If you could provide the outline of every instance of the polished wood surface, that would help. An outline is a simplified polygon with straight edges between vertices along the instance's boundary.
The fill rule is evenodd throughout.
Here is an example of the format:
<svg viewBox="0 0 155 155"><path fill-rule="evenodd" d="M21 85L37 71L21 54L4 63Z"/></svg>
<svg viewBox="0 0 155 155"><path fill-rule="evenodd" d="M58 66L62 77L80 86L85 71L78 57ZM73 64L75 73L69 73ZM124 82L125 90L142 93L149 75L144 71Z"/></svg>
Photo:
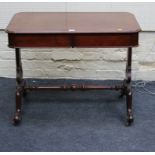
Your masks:
<svg viewBox="0 0 155 155"><path fill-rule="evenodd" d="M140 28L133 14L125 12L72 12L69 13L65 12L59 13L43 12L24 12L20 13L17 13L13 18L8 26L6 30L9 33L23 34L24 33L38 33L36 34L44 33L42 34L49 33L101 33L135 33L140 31Z"/></svg>

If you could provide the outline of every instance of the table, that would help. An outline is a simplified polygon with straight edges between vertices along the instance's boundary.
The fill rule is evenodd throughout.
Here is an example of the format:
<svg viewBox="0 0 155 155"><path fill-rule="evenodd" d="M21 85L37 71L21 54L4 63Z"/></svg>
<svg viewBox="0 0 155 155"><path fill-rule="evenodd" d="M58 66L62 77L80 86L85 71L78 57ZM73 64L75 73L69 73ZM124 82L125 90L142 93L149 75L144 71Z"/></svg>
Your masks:
<svg viewBox="0 0 155 155"><path fill-rule="evenodd" d="M64 12L22 12L14 15L14 16L5 31L8 33L8 46L15 49L16 65L16 108L15 115L13 121L14 125L18 125L21 121L22 115L22 99L27 90L69 90L95 90L93 89L102 90L118 90L121 92L121 96L126 96L127 118L127 125L131 125L133 121L132 102L131 70L132 62L132 47L138 46L138 38L140 30L141 30L139 25L135 18L131 13L123 12L98 12L94 13L90 12L68 12L70 13ZM25 81L23 77L23 72L21 59L21 55L20 48L54 48L68 48L73 47L90 48L106 47L115 48L127 48L126 76L121 85L110 86L98 85L79 85L75 84L69 85L41 86L37 86L28 85Z"/></svg>

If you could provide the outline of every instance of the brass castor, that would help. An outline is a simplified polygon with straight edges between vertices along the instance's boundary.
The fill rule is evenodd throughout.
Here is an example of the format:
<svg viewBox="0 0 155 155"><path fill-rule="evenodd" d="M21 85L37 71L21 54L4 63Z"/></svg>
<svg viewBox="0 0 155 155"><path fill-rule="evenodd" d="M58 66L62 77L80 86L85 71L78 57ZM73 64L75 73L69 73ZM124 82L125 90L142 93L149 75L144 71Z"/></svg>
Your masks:
<svg viewBox="0 0 155 155"><path fill-rule="evenodd" d="M128 120L127 118L126 125L127 126L131 126L133 124L134 120L133 118L129 118Z"/></svg>
<svg viewBox="0 0 155 155"><path fill-rule="evenodd" d="M13 119L13 125L16 126L20 124L21 120L21 116L18 112L18 115L17 113Z"/></svg>

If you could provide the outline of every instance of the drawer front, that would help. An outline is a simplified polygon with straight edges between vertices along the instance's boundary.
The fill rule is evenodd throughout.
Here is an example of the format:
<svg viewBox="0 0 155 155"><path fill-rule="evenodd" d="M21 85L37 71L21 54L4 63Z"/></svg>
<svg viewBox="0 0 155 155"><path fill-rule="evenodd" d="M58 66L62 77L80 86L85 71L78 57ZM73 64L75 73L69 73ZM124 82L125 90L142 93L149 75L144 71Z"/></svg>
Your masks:
<svg viewBox="0 0 155 155"><path fill-rule="evenodd" d="M65 35L61 34L59 35L58 33L57 35L51 34L9 34L9 47L14 48L20 48L24 47L22 48L41 47L46 47L44 48L53 47L70 47L70 38L69 36L64 34Z"/></svg>
<svg viewBox="0 0 155 155"><path fill-rule="evenodd" d="M123 34L119 33L121 34L78 34L74 36L74 46L79 47L127 47L138 46L138 33L127 34Z"/></svg>

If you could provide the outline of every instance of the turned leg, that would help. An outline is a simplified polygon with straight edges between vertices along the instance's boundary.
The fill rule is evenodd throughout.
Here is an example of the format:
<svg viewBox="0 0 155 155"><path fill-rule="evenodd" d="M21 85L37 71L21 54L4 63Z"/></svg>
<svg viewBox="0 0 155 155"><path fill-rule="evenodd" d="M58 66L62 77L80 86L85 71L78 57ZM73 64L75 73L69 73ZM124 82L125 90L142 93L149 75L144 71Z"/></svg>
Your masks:
<svg viewBox="0 0 155 155"><path fill-rule="evenodd" d="M22 100L22 96L21 91L16 90L16 95L15 93L16 101L16 108L15 115L13 119L13 123L14 125L18 125L20 123L21 119L21 108Z"/></svg>
<svg viewBox="0 0 155 155"><path fill-rule="evenodd" d="M132 91L131 78L132 80L131 76L131 72L132 60L132 49L130 46L128 49L127 57L126 72L125 87L126 100L127 108L127 124L128 126L131 125L134 119L133 120L132 107Z"/></svg>
<svg viewBox="0 0 155 155"><path fill-rule="evenodd" d="M18 48L15 49L16 63L16 92L15 96L16 102L16 108L15 115L13 120L13 124L16 125L20 123L21 119L21 111L22 101L22 97L24 89L24 86L23 73L21 60L21 56L20 49Z"/></svg>
<svg viewBox="0 0 155 155"><path fill-rule="evenodd" d="M130 126L132 124L134 119L133 120L132 106L132 92L130 88L129 90L128 88L126 97L127 107L127 124L125 125Z"/></svg>

